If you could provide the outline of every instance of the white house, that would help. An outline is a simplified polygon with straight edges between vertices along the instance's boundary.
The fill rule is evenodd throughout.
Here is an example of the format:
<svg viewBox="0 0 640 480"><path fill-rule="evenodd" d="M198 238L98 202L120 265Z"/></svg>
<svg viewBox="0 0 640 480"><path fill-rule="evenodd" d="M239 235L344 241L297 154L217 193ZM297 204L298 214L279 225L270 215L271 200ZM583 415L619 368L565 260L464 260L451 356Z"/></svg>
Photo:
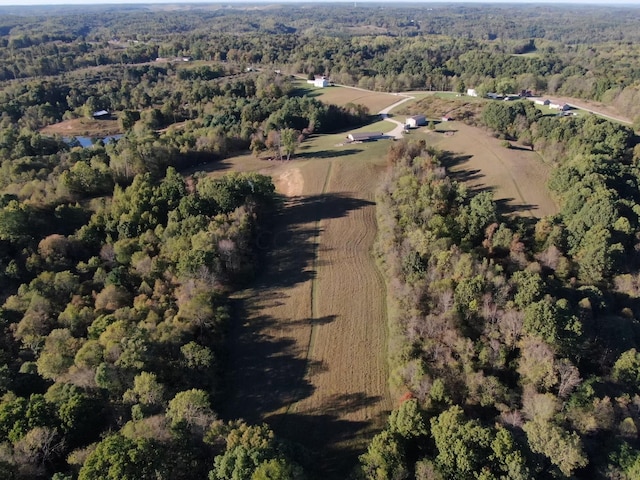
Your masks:
<svg viewBox="0 0 640 480"><path fill-rule="evenodd" d="M561 104L553 103L549 103L549 108L558 110L563 111L567 111L571 109L571 107L570 105L565 103Z"/></svg>
<svg viewBox="0 0 640 480"><path fill-rule="evenodd" d="M405 123L408 128L415 128L419 126L423 126L427 124L426 117L423 115L413 115L415 116L407 117Z"/></svg>
<svg viewBox="0 0 640 480"><path fill-rule="evenodd" d="M307 83L310 84L314 85L315 87L322 88L329 86L330 84L329 80L324 76L316 76L314 80L307 80Z"/></svg>
<svg viewBox="0 0 640 480"><path fill-rule="evenodd" d="M550 105L551 101L548 99L535 99L534 102L538 105L542 105L546 106Z"/></svg>
<svg viewBox="0 0 640 480"><path fill-rule="evenodd" d="M469 88L471 89L467 89L466 95L469 96L473 97L477 97L478 95L475 89Z"/></svg>

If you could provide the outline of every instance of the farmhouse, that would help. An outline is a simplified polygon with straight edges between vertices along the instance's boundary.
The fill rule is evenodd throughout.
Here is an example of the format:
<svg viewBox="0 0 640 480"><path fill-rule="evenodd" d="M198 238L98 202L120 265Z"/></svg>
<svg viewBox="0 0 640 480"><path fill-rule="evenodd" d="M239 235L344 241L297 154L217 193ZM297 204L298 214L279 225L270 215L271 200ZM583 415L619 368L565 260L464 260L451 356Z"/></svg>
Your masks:
<svg viewBox="0 0 640 480"><path fill-rule="evenodd" d="M380 138L384 135L381 133L363 132L361 133L350 133L346 138L351 142L363 142L375 140Z"/></svg>
<svg viewBox="0 0 640 480"><path fill-rule="evenodd" d="M330 84L329 80L324 76L316 76L314 80L307 80L307 83L314 85L315 87L322 88L329 86Z"/></svg>
<svg viewBox="0 0 640 480"><path fill-rule="evenodd" d="M570 105L565 103L561 104L553 103L550 102L548 106L549 106L549 108L558 110L563 111L567 111L571 109L571 107Z"/></svg>
<svg viewBox="0 0 640 480"><path fill-rule="evenodd" d="M413 115L415 116L407 117L405 123L408 128L415 128L419 126L423 126L427 124L426 117L423 115Z"/></svg>

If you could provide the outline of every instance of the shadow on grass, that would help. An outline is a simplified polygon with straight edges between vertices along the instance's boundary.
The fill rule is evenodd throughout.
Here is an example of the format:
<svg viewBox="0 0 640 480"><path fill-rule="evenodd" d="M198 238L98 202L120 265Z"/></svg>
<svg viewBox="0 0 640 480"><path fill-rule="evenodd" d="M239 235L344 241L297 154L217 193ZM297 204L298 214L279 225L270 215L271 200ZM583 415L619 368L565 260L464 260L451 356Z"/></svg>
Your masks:
<svg viewBox="0 0 640 480"><path fill-rule="evenodd" d="M314 277L315 273L312 267L316 252L316 240L321 231L319 224L321 220L342 217L353 211L375 203L339 194L325 194L302 197L295 197L286 199L282 208L274 220L272 228L261 233L256 240L256 248L264 255L263 274L258 276L252 287L256 288L289 287Z"/></svg>
<svg viewBox="0 0 640 480"><path fill-rule="evenodd" d="M353 211L374 203L339 194L286 198L283 207L275 216L270 229L262 233L256 240L256 246L263 254L262 271L255 280L247 297L234 301L231 327L229 332L228 357L225 368L225 394L219 409L221 416L228 419L244 418L252 422L260 422L266 415L287 407L313 394L313 385L307 380L307 371L322 372L326 365L307 362L307 345L300 341L300 332L292 331L308 325L309 335L312 327L328 324L336 319L334 315L318 318L275 318L265 313L270 309L285 308L289 296L288 289L315 277L317 238L321 231L320 222L326 219L342 217ZM308 307L301 302L301 311L310 312L310 294Z"/></svg>
<svg viewBox="0 0 640 480"><path fill-rule="evenodd" d="M359 153L363 151L362 149L358 149L350 148L351 149L339 150L341 149L329 150L325 150L305 152L300 152L295 155L295 159L318 158L334 158L352 155Z"/></svg>
<svg viewBox="0 0 640 480"><path fill-rule="evenodd" d="M538 208L538 205L534 204L515 204L508 203L516 200L513 198L509 198L505 199L501 199L495 200L499 213L507 214L528 211Z"/></svg>
<svg viewBox="0 0 640 480"><path fill-rule="evenodd" d="M383 412L379 418L367 421L345 420L344 415L353 413L382 401L378 396L368 396L362 392L349 394L335 394L326 401L327 408L323 412L305 413L292 412L270 416L267 421L278 434L284 438L302 445L307 449L309 456L309 470L315 474L314 478L321 478L325 480L345 480L353 470L358 460L358 456L365 452L366 440L384 424L389 412Z"/></svg>

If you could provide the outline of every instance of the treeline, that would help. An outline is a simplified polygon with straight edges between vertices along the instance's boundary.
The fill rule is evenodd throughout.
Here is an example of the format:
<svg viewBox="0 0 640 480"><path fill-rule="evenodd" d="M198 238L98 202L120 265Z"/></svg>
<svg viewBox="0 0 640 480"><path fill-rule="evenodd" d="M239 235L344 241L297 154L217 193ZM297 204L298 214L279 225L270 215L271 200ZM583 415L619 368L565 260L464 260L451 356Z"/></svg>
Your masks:
<svg viewBox="0 0 640 480"><path fill-rule="evenodd" d="M638 308L636 247L639 224L637 208L640 174L633 158L633 134L627 129L595 118L527 119L524 104L522 124L527 120L535 144L545 138L564 147L563 160L550 181L561 207L559 215L535 220L501 215L488 192L473 194L447 175L447 155L418 144L399 143L389 150L389 172L378 198L380 237L377 248L387 275L398 314L390 320L392 380L398 391L407 390L400 408L391 415L387 428L375 438L361 459L362 478L488 478L636 478L640 470L640 453L636 430L640 420L631 404L638 400Z"/></svg>
<svg viewBox="0 0 640 480"><path fill-rule="evenodd" d="M27 15L19 25L12 16L0 17L0 44L7 46L0 50L0 80L11 81L18 79L60 75L78 70L89 71L153 61L158 57L225 63L225 71L243 71L246 66L257 65L298 73L328 74L337 82L385 91L420 89L457 90L462 85L484 92L514 93L524 89L615 103L623 115L633 118L640 116L637 99L638 70L633 59L637 58L637 9L615 9L600 7L576 10L568 7L550 7L549 12L526 6L518 7L517 21L508 19L513 12L505 7L422 7L385 10L367 6L355 9L349 6L318 7L312 11L298 5L262 11L201 8L175 15L161 11L133 8L126 12L108 11L80 12L72 8L46 18ZM191 77L192 71L180 75L200 80L210 79L217 74L210 71ZM138 90L135 79L129 88Z"/></svg>
<svg viewBox="0 0 640 480"><path fill-rule="evenodd" d="M83 197L110 194L115 183L126 185L138 174L150 173L157 179L170 165L180 170L226 157L232 153L251 149L258 155L270 149L274 156L279 149L279 142L273 142L273 136L285 130L294 131L294 145L310 134L333 131L369 122L369 112L365 107L351 104L341 107L322 103L312 98L297 96L289 80L280 75L266 73L225 80L190 81L178 79L180 70L165 78L166 71L152 67L141 67L127 74L140 80L132 90L120 89L115 81L96 83L102 94L93 87L82 90L80 84L65 87L44 82L33 91L27 86L4 92L3 114L0 120L0 193L10 194L41 208L54 208L61 204L75 201ZM127 108L119 114L118 123L125 134L119 141L83 149L59 137L49 137L34 131L37 126L60 118L86 114L102 108L111 109ZM51 117L41 117L43 111L50 111ZM193 75L201 73L203 69L195 69Z"/></svg>
<svg viewBox="0 0 640 480"><path fill-rule="evenodd" d="M254 240L267 213L275 208L274 188L269 178L256 174L232 174L217 179L200 175L188 183L171 168L160 178L140 173L127 188L116 186L112 196L93 203L93 212L79 205L67 207L63 217L50 222L38 209L6 195L2 201L0 244L4 297L0 315L0 442L2 446L0 469L3 478L110 479L135 478L270 478L274 472L300 472L300 467L288 460L296 451L278 441L266 427L218 422L214 407L222 392L219 382L230 315L226 291L252 277L256 267Z"/></svg>

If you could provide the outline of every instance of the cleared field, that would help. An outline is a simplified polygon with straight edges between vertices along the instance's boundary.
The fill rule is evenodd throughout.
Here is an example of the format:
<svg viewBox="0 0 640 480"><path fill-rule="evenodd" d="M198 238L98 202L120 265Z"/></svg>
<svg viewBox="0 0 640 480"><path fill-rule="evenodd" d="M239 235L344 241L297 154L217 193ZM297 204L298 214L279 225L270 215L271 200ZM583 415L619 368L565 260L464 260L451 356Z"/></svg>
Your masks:
<svg viewBox="0 0 640 480"><path fill-rule="evenodd" d="M456 177L467 182L471 188L478 190L491 190L494 194L494 198L507 211L515 212L519 214L540 217L557 213L557 207L549 194L546 184L551 167L543 163L537 152L517 148L507 149L501 145L501 140L492 137L481 129L468 126L460 122L450 122L442 126L455 133L447 137L443 132L429 132L428 143L453 154L449 166Z"/></svg>
<svg viewBox="0 0 640 480"><path fill-rule="evenodd" d="M348 103L356 103L366 106L372 114L397 101L398 97L390 93L374 92L356 88L340 86L334 86L323 88L316 88L301 81L296 84L299 90L323 102L342 106Z"/></svg>
<svg viewBox="0 0 640 480"><path fill-rule="evenodd" d="M374 193L385 164L389 140L341 146L345 133L313 137L304 142L291 162L260 160L248 155L218 162L212 166L212 174L228 171L258 171L272 176L278 190L283 196L284 206L268 232L258 239L266 254L265 268L252 287L236 296L236 318L243 320L232 327L228 382L229 399L221 412L225 418L244 418L252 422L267 421L279 435L299 442L311 450L317 470L327 479L344 479L373 433L383 427L388 412L393 406L388 389L385 287L371 254L376 231ZM439 125L455 132L451 135L427 130L413 131L410 138L425 138L430 145L452 152L450 166L454 174L474 188L492 190L505 209L536 216L553 213L556 209L544 186L549 171L535 152L507 149L483 131L457 122ZM369 127L383 132L387 123Z"/></svg>
<svg viewBox="0 0 640 480"><path fill-rule="evenodd" d="M46 127L40 131L48 135L53 135L58 134L65 137L70 136L105 137L111 135L122 133L116 119L106 119L100 120L84 118L79 118L63 121Z"/></svg>
<svg viewBox="0 0 640 480"><path fill-rule="evenodd" d="M245 323L233 326L231 337L229 388L230 398L223 413L230 418L242 417L254 422L267 421L280 435L300 442L316 454L316 465L326 478L344 479L374 431L381 428L391 407L387 384L385 287L371 253L376 231L374 193L390 141L381 141L365 144L336 146L344 137L343 133L313 138L304 143L295 160L288 162L270 162L244 157L229 160L221 170L257 170L272 176L279 192L285 195L285 205L268 234L259 239L267 252L266 267L252 288L237 295L237 314Z"/></svg>

